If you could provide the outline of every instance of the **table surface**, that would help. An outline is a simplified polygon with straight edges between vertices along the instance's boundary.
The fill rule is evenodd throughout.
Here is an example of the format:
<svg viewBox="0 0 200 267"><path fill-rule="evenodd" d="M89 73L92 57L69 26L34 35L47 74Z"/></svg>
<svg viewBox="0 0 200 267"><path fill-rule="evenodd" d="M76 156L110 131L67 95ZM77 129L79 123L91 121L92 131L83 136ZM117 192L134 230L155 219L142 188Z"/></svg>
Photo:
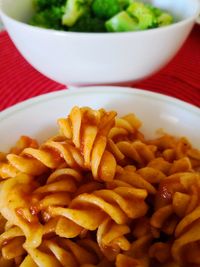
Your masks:
<svg viewBox="0 0 200 267"><path fill-rule="evenodd" d="M200 108L200 26L196 24L189 37L180 51L172 61L163 69L158 73L147 79L138 83L131 84L131 87L135 87L164 94L175 97L192 104ZM9 37L6 31L2 31L0 34L0 111L1 111L15 104L30 98L50 92L66 89L64 85L55 82L45 77L31 66L29 64L21 55L18 51Z"/></svg>

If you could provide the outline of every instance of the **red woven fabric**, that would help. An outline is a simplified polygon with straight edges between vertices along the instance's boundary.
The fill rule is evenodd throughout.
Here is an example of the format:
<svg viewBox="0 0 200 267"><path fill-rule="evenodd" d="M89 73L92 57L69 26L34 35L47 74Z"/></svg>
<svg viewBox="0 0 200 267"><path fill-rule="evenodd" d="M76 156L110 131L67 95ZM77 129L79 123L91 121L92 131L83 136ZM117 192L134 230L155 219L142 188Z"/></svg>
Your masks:
<svg viewBox="0 0 200 267"><path fill-rule="evenodd" d="M141 82L132 85L132 86L176 97L200 107L200 27L196 25L188 39L181 50L173 60L162 70L157 74ZM6 32L2 32L0 35L0 111L15 104L32 97L50 92L64 89L64 86L53 81L45 77L30 66L17 50Z"/></svg>

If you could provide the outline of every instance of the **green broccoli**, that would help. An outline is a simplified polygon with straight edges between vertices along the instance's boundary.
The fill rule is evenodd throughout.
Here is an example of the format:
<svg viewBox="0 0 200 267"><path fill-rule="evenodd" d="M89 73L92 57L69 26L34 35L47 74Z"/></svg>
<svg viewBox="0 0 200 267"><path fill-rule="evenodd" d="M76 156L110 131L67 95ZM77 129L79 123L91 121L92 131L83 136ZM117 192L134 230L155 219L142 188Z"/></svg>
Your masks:
<svg viewBox="0 0 200 267"><path fill-rule="evenodd" d="M133 1L135 0L118 0L122 10L125 10L132 2Z"/></svg>
<svg viewBox="0 0 200 267"><path fill-rule="evenodd" d="M155 17L155 22L153 26L153 28L158 27L160 27L172 24L173 22L173 17L168 13L150 4L145 4L145 6L149 8L153 13Z"/></svg>
<svg viewBox="0 0 200 267"><path fill-rule="evenodd" d="M159 28L160 27L169 25L173 23L173 18L169 13L165 12L164 12L159 16L158 16L157 20Z"/></svg>
<svg viewBox="0 0 200 267"><path fill-rule="evenodd" d="M91 6L93 14L97 17L103 19L108 19L112 17L120 12L129 6L131 0L93 0L92 6Z"/></svg>
<svg viewBox="0 0 200 267"><path fill-rule="evenodd" d="M146 4L139 2L134 2L127 8L127 12L128 12L130 16L137 19L138 23L138 30L144 30L152 27L153 24L154 26L155 20L155 16L149 8L144 5Z"/></svg>
<svg viewBox="0 0 200 267"><path fill-rule="evenodd" d="M44 11L44 9L48 9L53 7L54 6L60 7L61 6L65 4L66 2L66 0L34 0L34 4L37 10L42 11Z"/></svg>
<svg viewBox="0 0 200 267"><path fill-rule="evenodd" d="M144 3L136 0L32 0L35 5L36 12L31 19L29 23L32 25L50 29L84 32L112 32L135 31L160 27L171 24L173 21L173 17L168 13L148 3Z"/></svg>
<svg viewBox="0 0 200 267"><path fill-rule="evenodd" d="M124 10L112 17L105 23L107 31L113 32L128 31L133 31L149 29L150 28L154 28L166 25L171 24L173 19L172 18L169 14L164 12L160 9L152 5L134 1L135 0L127 0L129 1L129 5L126 11L126 13Z"/></svg>
<svg viewBox="0 0 200 267"><path fill-rule="evenodd" d="M151 4L147 3L145 3L145 5L150 11L151 9L151 11L154 15L156 17L160 16L162 12L163 11L159 8L158 8Z"/></svg>
<svg viewBox="0 0 200 267"><path fill-rule="evenodd" d="M123 11L122 11L116 15L110 19L111 20L106 21L105 25L108 32L119 32L134 31L138 29L138 24L136 20L130 16L127 12Z"/></svg>
<svg viewBox="0 0 200 267"><path fill-rule="evenodd" d="M61 21L63 14L63 8L61 7L56 7L54 6L52 7L36 13L34 15L29 22L31 25L45 28L61 30L64 29L63 24L62 26Z"/></svg>
<svg viewBox="0 0 200 267"><path fill-rule="evenodd" d="M98 19L100 18L92 17L90 13L89 13L80 17L76 23L71 27L68 28L69 31L78 32L104 32L106 31L105 24L104 20Z"/></svg>
<svg viewBox="0 0 200 267"><path fill-rule="evenodd" d="M88 13L89 7L91 3L92 0L67 0L64 14L62 18L62 24L70 27L74 25L81 16L87 13Z"/></svg>
<svg viewBox="0 0 200 267"><path fill-rule="evenodd" d="M115 15L121 11L121 6L119 0L93 0L92 7L91 7L93 12L96 17L103 19L108 19Z"/></svg>

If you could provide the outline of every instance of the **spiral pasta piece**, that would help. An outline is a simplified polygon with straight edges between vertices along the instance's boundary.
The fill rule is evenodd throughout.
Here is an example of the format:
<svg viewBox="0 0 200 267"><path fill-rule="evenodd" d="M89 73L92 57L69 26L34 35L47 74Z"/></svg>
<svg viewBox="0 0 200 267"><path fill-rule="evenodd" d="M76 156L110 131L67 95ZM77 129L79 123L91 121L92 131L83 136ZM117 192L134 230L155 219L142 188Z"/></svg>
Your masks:
<svg viewBox="0 0 200 267"><path fill-rule="evenodd" d="M47 240L42 243L40 247L36 249L32 249L28 248L27 250L31 258L25 259L24 266L28 266L26 261L33 261L37 266L42 267L56 266L63 267L76 267L81 266L85 264L98 264L102 260L103 256L100 251L96 242L86 239L80 240L76 243L68 239L62 238L52 238L54 239Z"/></svg>
<svg viewBox="0 0 200 267"><path fill-rule="evenodd" d="M108 259L111 261L115 260L116 256L120 253L121 250L126 251L130 249L130 244L128 240L124 237L124 235L129 233L130 232L130 228L126 225L121 225L117 224L111 220L110 219L106 219L98 228L97 235L97 241L100 248L103 253L106 257Z"/></svg>
<svg viewBox="0 0 200 267"><path fill-rule="evenodd" d="M76 148L83 154L84 161L84 165L86 168L90 168L95 179L106 180L112 180L115 174L116 164L115 159L111 153L106 150L107 142L107 136L112 126L114 125L116 113L114 112L105 112L104 110L100 110L96 111L89 108L82 108L74 107L71 111L68 118L59 120L60 132L69 139L71 139Z"/></svg>
<svg viewBox="0 0 200 267"><path fill-rule="evenodd" d="M130 247L128 251L123 252L124 263L125 265L125 260L133 260L139 264L139 266L147 267L151 266L150 263L150 258L148 254L149 247L151 246L154 236L153 238L153 233L151 229L150 223L148 218L146 216L144 217L138 218L134 223L131 228L131 232L133 241L131 242L130 243ZM127 261L127 265L128 263L130 261Z"/></svg>
<svg viewBox="0 0 200 267"><path fill-rule="evenodd" d="M158 192L158 201L160 202L158 208L154 213L151 219L151 225L156 228L168 234L173 234L177 237L173 244L170 245L173 257L180 266L184 266L183 257L183 252L188 264L198 263L198 249L197 245L200 239L199 238L198 231L200 214L199 209L199 200L200 178L199 174L190 172L187 168L187 172L179 172L164 179L160 184L160 188ZM165 261L166 263L165 255L169 254L169 248L166 248L167 244L157 245L155 244L151 249L151 255L155 255L160 262ZM191 253L188 246L193 246L193 257L190 256ZM185 168L184 157L179 161L183 160L183 163L181 169Z"/></svg>
<svg viewBox="0 0 200 267"><path fill-rule="evenodd" d="M6 225L4 226L5 230L0 236L0 248L2 256L1 258L0 256L0 266L4 267L9 266L13 266L13 262L17 262L20 257L24 257L24 256L26 253L23 247L24 241L25 243L25 238L22 231L21 231L19 227L15 227L8 228L6 231Z"/></svg>
<svg viewBox="0 0 200 267"><path fill-rule="evenodd" d="M116 267L122 267L126 266L135 267L145 267L145 265L143 265L141 261L133 258L126 255L120 254L118 254L116 261Z"/></svg>
<svg viewBox="0 0 200 267"><path fill-rule="evenodd" d="M114 190L99 190L92 193L94 194L82 194L75 198L67 209L52 207L48 211L51 217L61 216L71 221L76 225L80 225L80 232L77 232L77 236L83 229L94 230L98 229L97 234L97 240L102 251L108 258L113 260L116 256L116 251L121 250L128 250L130 245L128 240L123 236L129 232L129 228L125 225L120 225L127 222L128 218L136 218L142 216L146 213L147 209L144 199L146 196L146 191L137 189L119 187ZM107 214L113 220L106 219ZM106 253L108 248L110 248L110 253ZM91 214L95 214L95 216L91 216ZM132 203L135 203L134 207Z"/></svg>
<svg viewBox="0 0 200 267"><path fill-rule="evenodd" d="M115 142L111 139L109 139L109 143L108 141L110 151L111 151L116 158L116 159L119 164L123 164L126 165L131 163L132 164L140 166L138 167L142 167L144 166L154 159L155 159L156 147L152 145L145 144L144 141L137 139L132 141L128 140L124 140L121 138L122 140Z"/></svg>
<svg viewBox="0 0 200 267"><path fill-rule="evenodd" d="M62 157L66 161L67 165L73 168L80 166L83 168L91 168L94 178L107 181L112 180L114 176L116 167L116 161L112 154L106 150L107 142L107 136L115 122L117 128L123 129L126 128L129 133L135 131L135 127L139 127L136 118L132 118L130 115L124 118L114 120L116 113L114 112L107 113L102 110L96 111L86 108L79 109L78 107L74 107L66 120L63 119L59 120L60 130L62 134L71 139L75 147L68 141L64 142L56 142L52 140L47 141L39 150L33 147L25 148L21 153L21 155L11 154L8 155L8 160L11 165L6 168L13 168L31 175L39 175L45 171L45 168L57 168L60 163ZM33 167L37 165L37 169ZM83 159L81 154L83 154L84 159ZM16 174L12 174L13 177Z"/></svg>
<svg viewBox="0 0 200 267"><path fill-rule="evenodd" d="M14 177L17 175L18 171L15 167L9 164L7 159L7 155L10 154L14 153L15 155L19 155L25 148L30 147L34 148L38 148L38 144L37 141L27 136L21 136L13 148L11 148L9 153L7 154L0 153L1 154L0 159L0 178L4 179L12 177Z"/></svg>
<svg viewBox="0 0 200 267"><path fill-rule="evenodd" d="M123 224L127 222L128 218L132 218L133 219L144 215L147 210L147 206L144 201L147 195L145 190L131 188L123 187L119 187L112 190L100 190L96 191L91 194L84 193L73 199L68 209L62 208L50 207L49 212L51 216L63 216L73 221L84 228L89 230L93 230L97 229L102 222L106 215L119 224ZM91 217L92 212L96 217ZM135 205L132 204L135 203Z"/></svg>
<svg viewBox="0 0 200 267"><path fill-rule="evenodd" d="M11 221L13 225L18 226L23 232L26 238L26 242L28 246L37 247L41 243L42 235L42 229L41 225L38 220L37 216L34 216L30 211L30 203L25 199L29 199L29 195L35 186L31 176L23 174L19 174L14 178L4 181L2 186L0 190L0 211L6 220ZM33 228L35 232L35 235L32 234Z"/></svg>
<svg viewBox="0 0 200 267"><path fill-rule="evenodd" d="M115 120L115 124L110 131L108 136L110 140L116 141L123 140L132 139L136 138L138 133L138 129L141 127L141 123L138 119L134 114L129 114L125 116L120 118L116 118Z"/></svg>
<svg viewBox="0 0 200 267"><path fill-rule="evenodd" d="M16 142L15 146L11 148L8 154L3 153L0 152L0 178L5 179L11 177L15 177L18 172L18 170L13 166L12 166L8 163L7 156L9 154L13 154L18 155L27 147L38 148L38 144L37 141L27 136L21 136L17 142Z"/></svg>
<svg viewBox="0 0 200 267"><path fill-rule="evenodd" d="M193 169L195 169L199 167L200 163L200 154L198 149L193 148L191 144L185 137L177 138L168 134L165 134L160 137L156 139L149 141L148 140L148 144L155 145L164 159L170 162L181 159L185 157L188 158Z"/></svg>
<svg viewBox="0 0 200 267"><path fill-rule="evenodd" d="M135 169L130 168L126 167L125 167L122 172L116 175L115 179L126 183L127 185L132 186L136 188L140 188L145 190L149 193L151 194L155 194L156 192L156 190L152 184L146 179L142 177L139 173L135 172Z"/></svg>
<svg viewBox="0 0 200 267"><path fill-rule="evenodd" d="M77 188L77 184L79 184L83 178L81 173L80 172L70 168L60 168L62 169L58 169L51 173L51 174L47 179L45 185L41 186L34 191L33 194L34 194L33 198L37 199L37 205L36 209L39 211L45 209L49 206L68 206L71 201L71 198L70 193L72 193L76 192Z"/></svg>

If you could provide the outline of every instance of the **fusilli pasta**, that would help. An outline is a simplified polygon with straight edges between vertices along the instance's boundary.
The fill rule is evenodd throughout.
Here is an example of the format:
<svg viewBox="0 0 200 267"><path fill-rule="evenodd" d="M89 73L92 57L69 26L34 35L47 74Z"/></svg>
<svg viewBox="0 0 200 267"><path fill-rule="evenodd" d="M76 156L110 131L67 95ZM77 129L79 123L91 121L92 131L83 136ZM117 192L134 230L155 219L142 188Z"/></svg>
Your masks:
<svg viewBox="0 0 200 267"><path fill-rule="evenodd" d="M163 133L157 138L149 141L140 130L142 123L133 113L119 118L115 111L108 112L103 109L95 110L88 107L74 107L66 118L58 119L58 134L50 138L40 145L30 137L22 136L8 153L0 152L0 267L80 267L157 267L196 267L200 266L200 151L194 148L184 136L180 138Z"/></svg>

